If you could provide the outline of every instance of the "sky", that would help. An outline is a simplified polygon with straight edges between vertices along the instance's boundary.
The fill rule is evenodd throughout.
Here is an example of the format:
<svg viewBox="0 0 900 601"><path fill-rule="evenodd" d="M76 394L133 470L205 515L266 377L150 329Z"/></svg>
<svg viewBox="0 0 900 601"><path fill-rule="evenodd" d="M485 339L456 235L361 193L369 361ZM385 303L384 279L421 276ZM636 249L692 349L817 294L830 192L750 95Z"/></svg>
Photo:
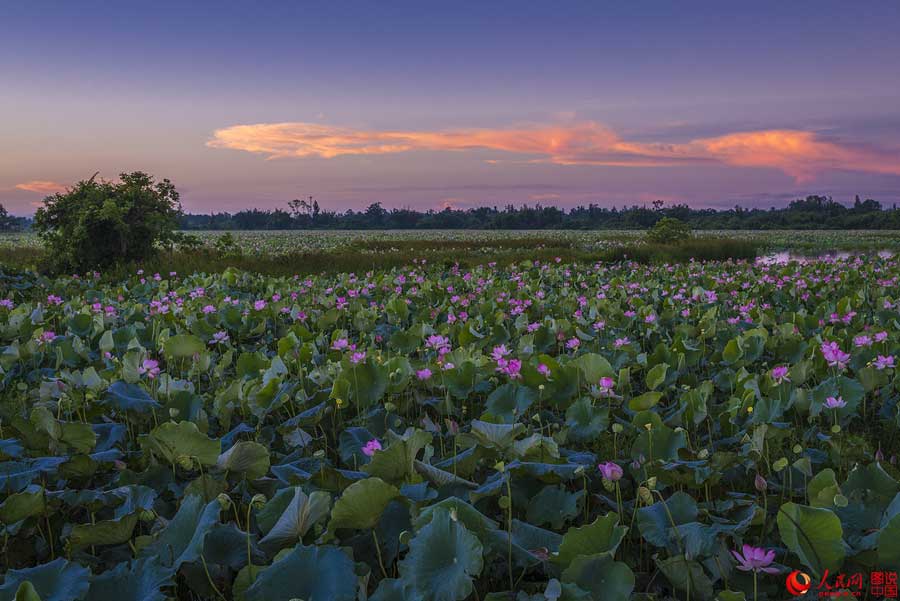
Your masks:
<svg viewBox="0 0 900 601"><path fill-rule="evenodd" d="M621 206L662 200L696 207L779 206L806 194L826 194L846 203L856 194L889 203L900 202L900 5L896 1L612 2L228 2L30 2L0 3L0 200L13 215L32 214L43 198L95 173L113 181L120 172L142 170L175 183L186 211L198 213L282 207L292 198L312 196L330 210L362 209L371 203L424 210L517 204Z"/></svg>

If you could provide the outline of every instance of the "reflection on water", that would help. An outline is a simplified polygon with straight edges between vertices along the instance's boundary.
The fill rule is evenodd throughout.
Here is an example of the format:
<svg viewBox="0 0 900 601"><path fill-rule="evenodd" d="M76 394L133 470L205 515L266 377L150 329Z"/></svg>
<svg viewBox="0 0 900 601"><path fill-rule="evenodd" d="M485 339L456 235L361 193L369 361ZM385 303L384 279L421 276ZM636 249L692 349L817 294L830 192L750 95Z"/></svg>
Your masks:
<svg viewBox="0 0 900 601"><path fill-rule="evenodd" d="M871 252L861 251L828 251L815 254L805 254L792 251L780 251L759 257L755 260L758 264L771 265L777 265L786 264L792 262L803 263L807 263L825 260L845 260L856 256L860 256L872 254ZM895 253L889 250L877 251L877 256L884 259L892 258Z"/></svg>

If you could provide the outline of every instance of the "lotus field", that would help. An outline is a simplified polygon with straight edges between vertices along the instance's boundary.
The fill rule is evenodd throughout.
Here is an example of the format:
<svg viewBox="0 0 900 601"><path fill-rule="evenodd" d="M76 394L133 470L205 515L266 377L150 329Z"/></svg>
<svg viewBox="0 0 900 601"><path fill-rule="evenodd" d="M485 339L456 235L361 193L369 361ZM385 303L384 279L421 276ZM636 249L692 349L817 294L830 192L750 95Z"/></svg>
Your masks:
<svg viewBox="0 0 900 601"><path fill-rule="evenodd" d="M331 275L278 277L229 269L220 274L138 273L120 281L97 275L49 279L27 271L0 276L0 522L2 537L0 600L87 601L237 600L372 601L715 599L790 599L784 580L797 569L817 584L857 591L852 576L900 570L900 475L896 469L900 341L900 261L869 255L780 265L730 261L669 264L536 262L449 267L415 259L403 268Z"/></svg>

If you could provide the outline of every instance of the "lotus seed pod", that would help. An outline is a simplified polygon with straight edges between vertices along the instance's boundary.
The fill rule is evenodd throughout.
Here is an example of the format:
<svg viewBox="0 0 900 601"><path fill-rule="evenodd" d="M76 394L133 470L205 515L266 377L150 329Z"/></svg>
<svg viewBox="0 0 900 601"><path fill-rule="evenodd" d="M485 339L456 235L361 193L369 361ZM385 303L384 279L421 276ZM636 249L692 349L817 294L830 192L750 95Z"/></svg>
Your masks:
<svg viewBox="0 0 900 601"><path fill-rule="evenodd" d="M638 496L641 501L642 502L647 505L652 504L653 499L651 490L643 485L638 488Z"/></svg>
<svg viewBox="0 0 900 601"><path fill-rule="evenodd" d="M785 457L781 457L773 464L773 468L776 472L780 472L788 466L789 460Z"/></svg>
<svg viewBox="0 0 900 601"><path fill-rule="evenodd" d="M501 496L498 500L498 504L501 509L507 509L510 507L511 503L510 499L508 496L504 495L505 496Z"/></svg>
<svg viewBox="0 0 900 601"><path fill-rule="evenodd" d="M803 452L803 447L799 444L795 444L792 449L792 450L795 454L799 454Z"/></svg>
<svg viewBox="0 0 900 601"><path fill-rule="evenodd" d="M267 503L267 499L265 495L258 493L251 498L250 505L255 509L261 509Z"/></svg>
<svg viewBox="0 0 900 601"><path fill-rule="evenodd" d="M142 509L139 513L139 520L143 522L148 522L152 521L156 519L156 514L150 510Z"/></svg>
<svg viewBox="0 0 900 601"><path fill-rule="evenodd" d="M708 449L701 449L698 454L699 459L706 459L709 457L709 453Z"/></svg>
<svg viewBox="0 0 900 601"><path fill-rule="evenodd" d="M220 505L223 510L227 510L231 507L232 503L230 496L223 492L218 495L216 499Z"/></svg>
<svg viewBox="0 0 900 601"><path fill-rule="evenodd" d="M834 424L831 428L831 432L835 434L837 434L841 432L841 426L838 424Z"/></svg>
<svg viewBox="0 0 900 601"><path fill-rule="evenodd" d="M607 492L613 492L615 489L615 484L612 480L603 479L602 484L604 488Z"/></svg>
<svg viewBox="0 0 900 601"><path fill-rule="evenodd" d="M624 427L619 423L614 423L612 426L612 431L617 434L619 434L623 432L624 431Z"/></svg>
<svg viewBox="0 0 900 601"><path fill-rule="evenodd" d="M389 413L394 412L395 412L397 408L396 405L390 402L388 402L384 404L385 411Z"/></svg>
<svg viewBox="0 0 900 601"><path fill-rule="evenodd" d="M657 476L652 476L654 477L650 477L647 481L647 485L651 490L655 490L656 489L657 481Z"/></svg>

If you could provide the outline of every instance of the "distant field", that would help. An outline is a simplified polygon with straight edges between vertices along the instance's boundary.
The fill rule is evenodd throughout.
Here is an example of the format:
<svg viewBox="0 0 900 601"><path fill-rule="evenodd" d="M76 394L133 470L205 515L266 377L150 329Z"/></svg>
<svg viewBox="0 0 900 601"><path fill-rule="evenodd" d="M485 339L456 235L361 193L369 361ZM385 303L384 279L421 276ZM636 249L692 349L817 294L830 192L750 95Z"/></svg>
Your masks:
<svg viewBox="0 0 900 601"><path fill-rule="evenodd" d="M510 230L494 231L448 230L291 231L219 231L187 232L200 241L196 247L169 249L142 265L125 265L109 275L118 277L140 268L159 272L200 273L220 272L229 267L270 275L289 275L303 273L365 272L370 270L398 268L420 260L443 265L473 266L495 262L501 265L525 261L613 262L624 259L645 263L679 262L692 259L703 260L746 259L782 252L805 256L844 251L900 251L900 231L697 231L695 240L677 247L646 244L641 231L631 230L578 231L572 230ZM0 234L0 265L23 269L41 267L46 256L38 238L30 233Z"/></svg>

